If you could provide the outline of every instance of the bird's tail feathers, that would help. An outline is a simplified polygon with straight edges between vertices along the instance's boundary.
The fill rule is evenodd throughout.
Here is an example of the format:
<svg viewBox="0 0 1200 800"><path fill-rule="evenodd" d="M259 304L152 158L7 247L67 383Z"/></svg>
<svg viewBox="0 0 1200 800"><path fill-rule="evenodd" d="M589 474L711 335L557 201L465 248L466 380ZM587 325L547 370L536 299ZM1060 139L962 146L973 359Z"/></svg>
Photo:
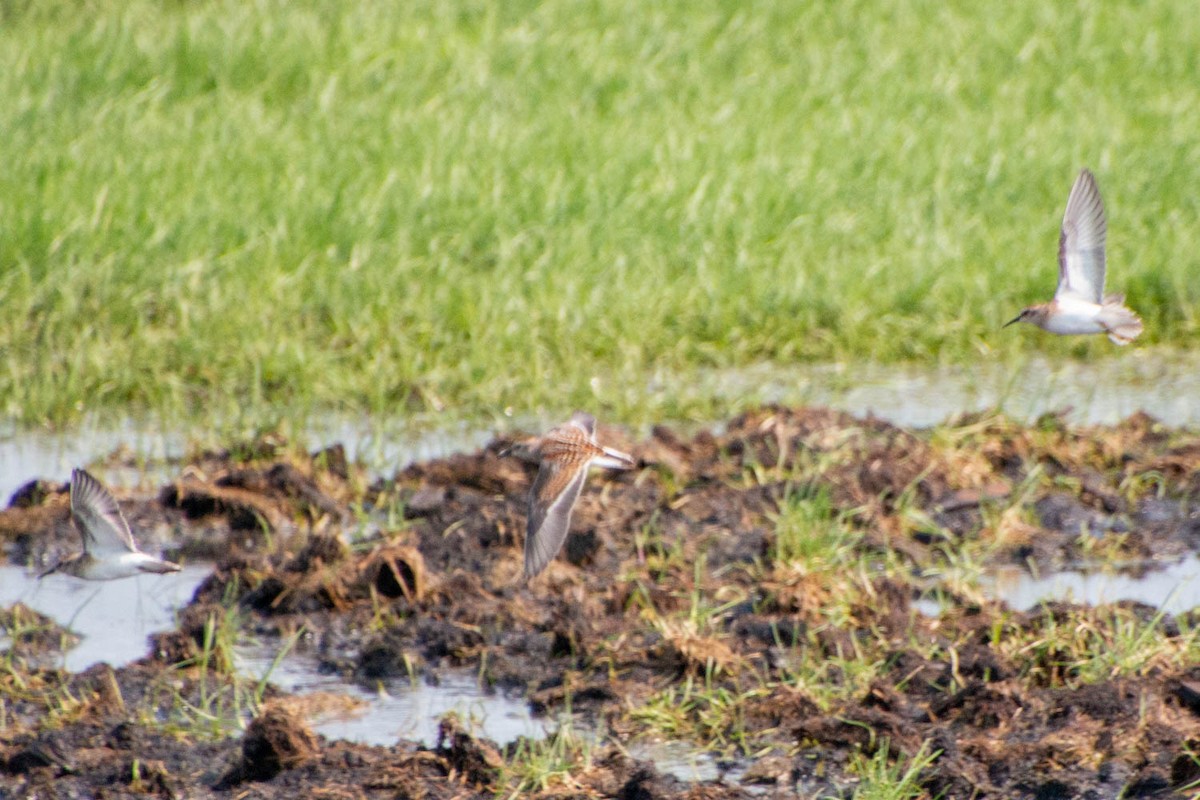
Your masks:
<svg viewBox="0 0 1200 800"><path fill-rule="evenodd" d="M138 566L139 570L146 573L159 574L164 574L178 572L181 570L180 565L164 560L153 560L142 563Z"/></svg>
<svg viewBox="0 0 1200 800"><path fill-rule="evenodd" d="M1106 296L1099 319L1104 326L1110 340L1117 345L1128 345L1143 332L1143 323L1135 312L1123 305L1124 295L1115 294Z"/></svg>

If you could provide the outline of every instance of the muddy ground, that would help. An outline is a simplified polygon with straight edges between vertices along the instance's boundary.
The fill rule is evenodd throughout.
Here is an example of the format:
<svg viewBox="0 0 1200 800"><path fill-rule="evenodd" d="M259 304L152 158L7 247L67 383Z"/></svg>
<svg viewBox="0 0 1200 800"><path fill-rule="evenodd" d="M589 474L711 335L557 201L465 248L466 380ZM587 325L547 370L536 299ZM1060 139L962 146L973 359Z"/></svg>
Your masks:
<svg viewBox="0 0 1200 800"><path fill-rule="evenodd" d="M602 426L601 439L638 457L636 471L592 474L576 509L568 542L546 573L526 587L520 580L526 495L536 467L499 454L511 442L498 440L482 451L409 466L391 479L370 481L337 447L308 456L270 438L193 458L159 491L119 497L146 550L219 564L171 633L156 637L141 662L69 676L45 656L69 645L69 634L21 607L0 614L9 641L0 666L0 797L60 797L413 798L520 796L642 798L849 797L866 778L865 762L906 765L932 754L909 797L1152 797L1186 792L1200 772L1200 672L1191 621L1131 603L1094 609L1062 603L1018 613L986 598L969 578L973 571L1009 563L1048 571L1081 561L1150 565L1200 551L1200 437L1139 415L1113 427L1075 428L1052 416L1026 427L996 416L971 416L926 432L820 409L763 408L691 437L658 427L643 441ZM221 648L243 631L283 639L299 631L298 647L331 671L369 684L390 676L434 680L442 669L470 666L496 691L525 697L540 714L570 710L622 743L651 732L716 748L742 768L737 779L684 784L608 745L594 745L558 774L522 788L520 744L500 748L447 720L439 745L376 747L324 740L308 728L305 700L274 690L248 699ZM39 566L74 546L63 485L33 481L0 514L0 536L10 562ZM830 512L814 525L840 529L839 547L811 556L781 549L781 523L796 500ZM920 614L914 602L936 595L941 616ZM225 728L197 712L231 718Z"/></svg>

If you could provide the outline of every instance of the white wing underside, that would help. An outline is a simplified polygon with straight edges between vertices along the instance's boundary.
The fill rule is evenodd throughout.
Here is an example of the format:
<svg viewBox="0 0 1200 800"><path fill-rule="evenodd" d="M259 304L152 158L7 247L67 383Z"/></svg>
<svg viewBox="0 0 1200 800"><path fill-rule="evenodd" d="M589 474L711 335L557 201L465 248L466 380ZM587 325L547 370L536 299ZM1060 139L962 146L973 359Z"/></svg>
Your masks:
<svg viewBox="0 0 1200 800"><path fill-rule="evenodd" d="M72 515L82 537L84 550L101 559L107 556L139 552L129 527L116 501L100 482L84 470L76 469L72 475L70 498Z"/></svg>
<svg viewBox="0 0 1200 800"><path fill-rule="evenodd" d="M1106 262L1105 250L1106 238L1106 219L1104 205L1092 173L1086 169L1081 172L1070 193L1060 234L1059 257L1059 281L1055 295L1056 301L1068 297L1097 304L1103 303Z"/></svg>

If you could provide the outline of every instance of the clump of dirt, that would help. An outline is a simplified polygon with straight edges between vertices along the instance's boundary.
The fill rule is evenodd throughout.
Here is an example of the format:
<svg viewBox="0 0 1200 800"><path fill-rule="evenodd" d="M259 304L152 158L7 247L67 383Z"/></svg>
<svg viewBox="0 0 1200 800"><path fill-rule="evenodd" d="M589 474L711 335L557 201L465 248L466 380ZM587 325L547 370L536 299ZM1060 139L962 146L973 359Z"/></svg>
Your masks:
<svg viewBox="0 0 1200 800"><path fill-rule="evenodd" d="M600 436L639 459L637 471L593 474L580 497L562 554L529 586L521 581L526 496L537 467L501 455L508 442L406 468L391 479L368 483L337 448L305 456L276 441L203 456L155 496L122 499L152 529L182 531L181 552L218 560L174 632L157 637L145 662L115 673L106 695L103 676L41 675L44 683L84 698L74 715L55 712L65 740L37 722L35 700L16 702L20 735L0 733L14 780L27 791L44 771L75 777L85 744L119 727L146 747L138 779L151 791L204 797L233 786L267 798L316 788L349 796L487 796L513 786L518 750L497 748L448 723L436 747L369 748L315 738L279 704L269 705L240 738L214 740L202 767L132 717L136 708L170 719L181 699L197 704L225 681L233 665L208 651L234 608L260 637L305 631L304 648L325 670L367 683L468 666L495 690L525 697L539 713L573 709L623 738L654 730L701 741L747 742L773 751L743 779L685 784L615 751L599 750L544 784L546 797L561 791L604 797L746 797L751 784L779 794L846 794L860 779L865 758L929 759L919 783L931 796L1146 796L1178 789L1200 776L1190 756L1200 743L1200 648L1191 621L1128 605L1092 609L1060 604L1015 614L961 581L941 584L942 615L919 614L914 603L955 567L1034 563L1043 571L1081 560L1136 562L1195 553L1200 543L1200 437L1139 414L1114 427L1072 427L1052 414L1027 427L995 415L973 414L922 432L828 410L768 407L739 415L720 431L685 437L660 425L641 443L608 428ZM61 491L32 488L0 516L0 538L29 543L33 532L66 520ZM111 745L104 769L73 778L76 789L130 784L127 749Z"/></svg>
<svg viewBox="0 0 1200 800"><path fill-rule="evenodd" d="M267 781L285 770L294 768L313 759L317 751L316 737L296 712L283 701L269 705L251 722L242 738L242 753L240 761L217 784L215 788L227 789L247 781Z"/></svg>
<svg viewBox="0 0 1200 800"><path fill-rule="evenodd" d="M485 740L479 739L466 730L454 714L443 718L439 726L436 752L444 758L455 774L460 776L468 783L477 787L484 788L494 786L505 761L496 747Z"/></svg>

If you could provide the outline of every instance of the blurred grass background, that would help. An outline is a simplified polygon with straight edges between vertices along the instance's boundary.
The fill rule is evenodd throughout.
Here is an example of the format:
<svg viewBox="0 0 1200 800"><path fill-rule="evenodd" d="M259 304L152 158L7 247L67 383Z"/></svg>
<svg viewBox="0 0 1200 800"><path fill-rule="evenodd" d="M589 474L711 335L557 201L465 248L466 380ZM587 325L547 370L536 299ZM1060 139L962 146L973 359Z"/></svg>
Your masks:
<svg viewBox="0 0 1200 800"><path fill-rule="evenodd" d="M461 416L582 407L624 420L721 414L730 400L673 399L670 384L700 370L764 363L898 361L967 365L1037 351L1070 358L1114 354L1107 340L1061 340L1030 329L997 330L1025 304L1048 299L1055 283L1058 228L1069 187L1082 165L1095 170L1109 210L1109 290L1125 292L1148 326L1140 342L1188 347L1198 331L1200 124L1200 15L1184 0L1110 3L838 2L358 2L81 2L0 2L0 415L24 422L68 422L94 410L212 418L329 409L397 415L443 409Z"/></svg>

